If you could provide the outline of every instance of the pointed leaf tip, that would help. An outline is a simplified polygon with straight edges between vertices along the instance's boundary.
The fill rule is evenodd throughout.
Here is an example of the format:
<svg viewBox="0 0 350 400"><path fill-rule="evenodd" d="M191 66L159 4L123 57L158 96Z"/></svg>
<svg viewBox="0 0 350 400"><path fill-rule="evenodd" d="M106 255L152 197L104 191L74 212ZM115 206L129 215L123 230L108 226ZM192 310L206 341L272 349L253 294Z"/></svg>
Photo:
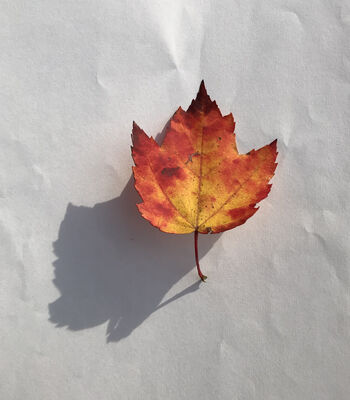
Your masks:
<svg viewBox="0 0 350 400"><path fill-rule="evenodd" d="M205 96L209 97L207 93L207 92L204 81L203 79L200 84L199 90L197 95L197 99L200 96L205 97Z"/></svg>
<svg viewBox="0 0 350 400"><path fill-rule="evenodd" d="M204 80L202 80L197 94L195 99L193 100L192 100L191 104L188 109L187 112L193 112L197 111L207 113L211 110L214 109L218 111L220 111L219 110L215 102L211 100L211 99L207 92L204 82Z"/></svg>
<svg viewBox="0 0 350 400"><path fill-rule="evenodd" d="M134 121L133 122L132 134L139 134L143 132L143 131L138 124Z"/></svg>
<svg viewBox="0 0 350 400"><path fill-rule="evenodd" d="M276 139L270 143L271 148L275 150L277 150L277 139Z"/></svg>

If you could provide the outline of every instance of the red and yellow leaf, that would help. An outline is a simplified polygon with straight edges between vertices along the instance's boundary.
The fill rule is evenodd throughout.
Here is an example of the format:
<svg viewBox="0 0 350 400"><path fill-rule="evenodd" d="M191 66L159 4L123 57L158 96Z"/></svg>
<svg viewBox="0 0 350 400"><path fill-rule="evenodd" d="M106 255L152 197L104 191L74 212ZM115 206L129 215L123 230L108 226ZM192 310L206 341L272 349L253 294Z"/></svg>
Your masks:
<svg viewBox="0 0 350 400"><path fill-rule="evenodd" d="M257 211L256 204L267 196L271 187L269 182L273 175L276 167L276 140L258 150L253 150L246 154L238 154L234 132L235 124L232 113L223 117L216 103L209 98L203 81L196 98L186 112L180 107L173 116L168 127L162 145L158 145L152 137L148 137L145 132L134 123L132 138L133 144L132 153L135 164L133 168L135 186L143 201L137 205L143 217L164 232L181 234L194 232L205 233L219 233L242 224Z"/></svg>

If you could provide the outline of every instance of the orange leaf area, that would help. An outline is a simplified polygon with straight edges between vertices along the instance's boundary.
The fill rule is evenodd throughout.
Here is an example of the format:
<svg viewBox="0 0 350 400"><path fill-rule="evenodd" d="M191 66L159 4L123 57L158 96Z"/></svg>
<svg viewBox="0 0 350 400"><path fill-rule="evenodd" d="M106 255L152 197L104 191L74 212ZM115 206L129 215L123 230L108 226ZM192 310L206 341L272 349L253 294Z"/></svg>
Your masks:
<svg viewBox="0 0 350 400"><path fill-rule="evenodd" d="M276 168L277 140L257 150L253 150L246 154L238 154L234 132L235 124L233 114L222 115L215 101L210 100L203 81L198 93L186 112L180 107L173 116L168 126L162 145L158 145L152 137L148 137L145 132L134 123L132 137L133 144L132 153L135 164L133 168L135 186L143 201L137 207L144 218L164 232L182 234L197 231L201 233L219 233L242 224L257 211L256 204L267 196L271 188L270 180Z"/></svg>

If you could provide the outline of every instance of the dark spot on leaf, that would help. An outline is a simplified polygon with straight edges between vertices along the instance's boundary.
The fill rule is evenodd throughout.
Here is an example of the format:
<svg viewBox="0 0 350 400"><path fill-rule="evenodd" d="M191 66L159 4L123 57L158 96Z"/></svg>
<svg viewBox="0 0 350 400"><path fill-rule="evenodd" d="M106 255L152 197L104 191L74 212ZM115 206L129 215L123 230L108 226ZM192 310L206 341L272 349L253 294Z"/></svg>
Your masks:
<svg viewBox="0 0 350 400"><path fill-rule="evenodd" d="M178 165L177 167L169 168L163 168L161 172L161 174L166 176L170 177L176 174L180 167Z"/></svg>
<svg viewBox="0 0 350 400"><path fill-rule="evenodd" d="M197 156L201 155L200 154L198 151L194 153L193 153L188 156L188 160L184 163L187 164L188 162L192 162L192 160L193 162L192 157Z"/></svg>

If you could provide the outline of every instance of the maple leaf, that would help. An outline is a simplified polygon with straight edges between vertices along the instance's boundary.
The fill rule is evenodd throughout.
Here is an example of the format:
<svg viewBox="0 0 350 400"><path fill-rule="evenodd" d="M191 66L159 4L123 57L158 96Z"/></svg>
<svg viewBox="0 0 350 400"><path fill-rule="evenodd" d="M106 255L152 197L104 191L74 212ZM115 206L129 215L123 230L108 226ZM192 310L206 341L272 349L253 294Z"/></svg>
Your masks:
<svg viewBox="0 0 350 400"><path fill-rule="evenodd" d="M223 117L216 103L211 100L202 81L197 96L186 111L180 107L170 120L163 143L159 145L152 137L148 136L134 121L132 137L132 154L135 165L133 169L135 186L143 201L137 206L142 216L161 231L169 233L182 234L194 232L196 265L199 276L203 281L207 278L200 270L198 255L198 233L216 233L226 231L242 224L259 209L255 205L267 196L271 187L270 181L276 168L277 140L257 150L252 150L246 154L239 154L237 150L234 130L235 124L232 113Z"/></svg>

